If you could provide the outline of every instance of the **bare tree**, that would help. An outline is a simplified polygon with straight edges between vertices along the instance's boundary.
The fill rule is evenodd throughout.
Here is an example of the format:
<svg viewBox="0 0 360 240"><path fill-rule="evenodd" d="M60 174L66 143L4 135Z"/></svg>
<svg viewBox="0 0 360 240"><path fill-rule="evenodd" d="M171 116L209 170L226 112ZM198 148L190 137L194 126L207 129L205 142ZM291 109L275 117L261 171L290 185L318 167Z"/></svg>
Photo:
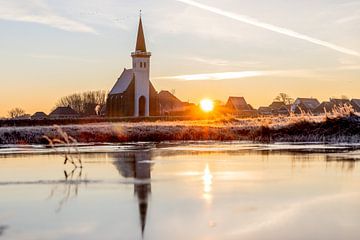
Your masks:
<svg viewBox="0 0 360 240"><path fill-rule="evenodd" d="M273 100L282 102L287 105L292 104L294 99L289 96L289 95L285 93L281 93Z"/></svg>
<svg viewBox="0 0 360 240"><path fill-rule="evenodd" d="M57 102L56 107L60 107L69 106L79 113L85 115L95 115L106 103L107 92L105 91L87 91L89 92L77 93L63 97Z"/></svg>
<svg viewBox="0 0 360 240"><path fill-rule="evenodd" d="M8 113L9 117L11 118L15 118L20 117L24 115L25 115L25 110L24 110L20 108L13 108L15 109L11 109Z"/></svg>

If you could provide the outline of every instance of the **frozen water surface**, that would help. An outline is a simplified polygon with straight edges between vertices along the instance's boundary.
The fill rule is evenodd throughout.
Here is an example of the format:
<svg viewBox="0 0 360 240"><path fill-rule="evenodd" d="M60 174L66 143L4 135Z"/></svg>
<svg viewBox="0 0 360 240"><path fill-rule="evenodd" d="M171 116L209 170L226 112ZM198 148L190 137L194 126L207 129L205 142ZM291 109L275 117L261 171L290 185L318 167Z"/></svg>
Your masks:
<svg viewBox="0 0 360 240"><path fill-rule="evenodd" d="M0 147L0 239L275 239L360 239L360 173L358 163L360 156L359 145L325 145L313 143L293 144L254 144L246 142L202 142L170 143L145 143L114 145L110 144L95 145L89 144L76 146L83 162L83 168L73 169L72 165L63 165L65 152L70 151L66 145L55 149L42 146L27 146L9 145Z"/></svg>

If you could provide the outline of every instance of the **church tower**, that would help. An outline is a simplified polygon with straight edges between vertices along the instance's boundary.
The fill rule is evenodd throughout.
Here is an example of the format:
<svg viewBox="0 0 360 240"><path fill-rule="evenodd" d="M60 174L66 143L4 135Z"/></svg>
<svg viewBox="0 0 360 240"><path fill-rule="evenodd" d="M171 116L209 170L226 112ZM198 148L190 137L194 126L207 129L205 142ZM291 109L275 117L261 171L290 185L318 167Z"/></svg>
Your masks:
<svg viewBox="0 0 360 240"><path fill-rule="evenodd" d="M131 53L132 61L132 69L124 69L120 76L111 90L108 95L106 107L106 115L109 117L139 117L158 116L160 107L159 102L159 97L157 92L150 80L150 61L151 53L147 52L143 28L141 16L140 15L135 51Z"/></svg>
<svg viewBox="0 0 360 240"><path fill-rule="evenodd" d="M151 53L146 51L146 46L141 16L140 15L140 19L138 29L137 39L135 51L131 53L133 69L133 71L135 78L135 84L134 115L135 117L144 116L146 117L150 115L150 61Z"/></svg>

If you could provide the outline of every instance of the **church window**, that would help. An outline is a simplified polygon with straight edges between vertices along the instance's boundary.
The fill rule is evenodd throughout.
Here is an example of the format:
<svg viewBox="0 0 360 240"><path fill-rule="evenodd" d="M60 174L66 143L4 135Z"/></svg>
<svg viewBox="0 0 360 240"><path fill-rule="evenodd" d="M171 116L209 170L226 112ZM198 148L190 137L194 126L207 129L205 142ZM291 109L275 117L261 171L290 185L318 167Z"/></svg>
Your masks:
<svg viewBox="0 0 360 240"><path fill-rule="evenodd" d="M144 62L144 68L146 68L146 62Z"/></svg>
<svg viewBox="0 0 360 240"><path fill-rule="evenodd" d="M144 67L143 66L142 62L140 62L140 68Z"/></svg>

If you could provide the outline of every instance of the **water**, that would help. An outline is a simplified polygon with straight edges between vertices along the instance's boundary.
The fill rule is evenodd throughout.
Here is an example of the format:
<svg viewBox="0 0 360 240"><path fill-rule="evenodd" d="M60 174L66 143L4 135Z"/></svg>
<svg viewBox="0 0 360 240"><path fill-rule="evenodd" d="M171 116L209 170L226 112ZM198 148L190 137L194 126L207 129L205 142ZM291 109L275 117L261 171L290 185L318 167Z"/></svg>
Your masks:
<svg viewBox="0 0 360 240"><path fill-rule="evenodd" d="M360 239L360 173L357 161L360 157L358 146L305 144L295 145L278 144L268 145L245 143L195 143L190 143L83 146L79 148L84 167L76 170L70 165L63 166L65 147L56 150L38 146L27 147L3 146L0 151L0 239L6 239L276 239Z"/></svg>

